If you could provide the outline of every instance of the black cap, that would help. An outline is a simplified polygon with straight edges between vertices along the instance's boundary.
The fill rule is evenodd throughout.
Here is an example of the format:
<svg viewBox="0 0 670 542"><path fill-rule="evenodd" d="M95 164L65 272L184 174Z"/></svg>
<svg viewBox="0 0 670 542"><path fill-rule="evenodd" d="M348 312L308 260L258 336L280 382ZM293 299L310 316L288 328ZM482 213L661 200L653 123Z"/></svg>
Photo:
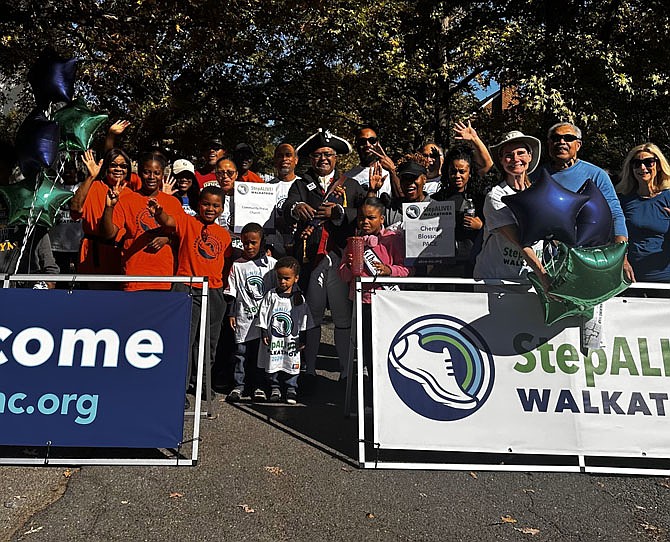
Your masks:
<svg viewBox="0 0 670 542"><path fill-rule="evenodd" d="M249 154L253 156L257 156L252 146L246 143L240 143L235 146L233 153L238 154L245 154L245 153Z"/></svg>

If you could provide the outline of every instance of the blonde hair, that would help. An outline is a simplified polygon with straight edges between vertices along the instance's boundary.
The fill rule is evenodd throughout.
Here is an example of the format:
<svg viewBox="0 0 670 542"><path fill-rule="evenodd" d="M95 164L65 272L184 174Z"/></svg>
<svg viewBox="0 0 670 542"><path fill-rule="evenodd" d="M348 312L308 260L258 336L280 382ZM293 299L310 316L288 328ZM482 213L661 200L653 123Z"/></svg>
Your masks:
<svg viewBox="0 0 670 542"><path fill-rule="evenodd" d="M656 192L670 188L670 164L661 151L655 144L647 142L643 144L633 147L628 153L624 161L620 175L620 180L616 187L616 192L620 194L629 194L637 190L638 186L638 182L634 176L631 162L639 152L646 152L654 155L657 159L656 175L652 181L652 189Z"/></svg>

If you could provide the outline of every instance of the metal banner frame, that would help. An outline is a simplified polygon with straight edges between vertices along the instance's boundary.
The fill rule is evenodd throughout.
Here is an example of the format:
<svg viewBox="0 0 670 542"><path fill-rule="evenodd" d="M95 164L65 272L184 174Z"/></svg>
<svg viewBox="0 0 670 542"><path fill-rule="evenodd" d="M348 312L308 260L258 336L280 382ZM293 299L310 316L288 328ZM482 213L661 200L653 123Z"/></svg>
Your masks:
<svg viewBox="0 0 670 542"><path fill-rule="evenodd" d="M213 399L211 391L211 377L209 364L204 364L205 354L208 350L209 336L208 323L208 277L100 275L55 275L15 274L4 276L3 288L11 288L13 282L22 281L67 282L72 289L76 283L91 282L109 282L113 283L130 282L160 282L190 284L202 284L202 299L200 317L201 322L198 341L196 400L194 411L185 411L184 430L190 430L190 437L183 441L177 449L160 450L161 457L128 457L126 452L122 457L104 457L100 458L82 457L50 457L51 450L47 446L44 457L16 457L4 456L0 457L0 465L42 466L53 465L66 465L71 466L90 465L147 466L196 466L198 461L200 437L200 421L203 416L213 417ZM203 379L206 385L205 409L201 408L203 384ZM181 448L188 445L192 448L190 454L184 455ZM191 425L185 421L190 418L194 419ZM78 450L78 448L67 448L67 450ZM126 451L132 448L121 448ZM96 448L82 448L87 450ZM21 446L20 448L33 448Z"/></svg>
<svg viewBox="0 0 670 542"><path fill-rule="evenodd" d="M515 453L453 452L433 452L416 449L399 450L389 448L385 449L378 443L374 442L375 426L375 417L365 413L375 403L364 385L364 376L361 363L356 363L356 388L358 427L358 460L360 468L379 469L395 469L468 470L534 472L561 472L666 476L670 476L670 449L666 458L647 458L636 456L616 455L605 457L559 453L547 455ZM413 277L404 278L388 277L358 277L355 290L355 315L360 315L362 307L362 284L396 284L400 286L411 284L416 285L448 285L462 291L464 286L472 291L474 286L478 292L489 292L501 285L529 285L525 282L508 280L488 280L484 282L470 279ZM355 349L357 360L363 360L363 319L355 316L356 342ZM664 290L670 298L670 284L656 283L634 283L629 288L635 290ZM349 406L350 396L347 392L345 411L345 416L350 414ZM350 354L349 374L353 374L353 365ZM376 322L373 321L370 335L374 336ZM376 394L374 377L372 383L372 396ZM626 291L619 296L626 297Z"/></svg>

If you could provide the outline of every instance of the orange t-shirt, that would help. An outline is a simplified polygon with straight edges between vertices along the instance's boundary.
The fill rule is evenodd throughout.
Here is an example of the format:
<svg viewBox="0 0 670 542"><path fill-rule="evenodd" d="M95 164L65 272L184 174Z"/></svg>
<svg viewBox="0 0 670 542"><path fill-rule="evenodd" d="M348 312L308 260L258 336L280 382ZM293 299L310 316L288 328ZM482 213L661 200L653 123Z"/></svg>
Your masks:
<svg viewBox="0 0 670 542"><path fill-rule="evenodd" d="M211 185L220 186L219 182L214 171L203 173L199 170L195 170L195 176L197 181L200 188L201 189L206 186Z"/></svg>
<svg viewBox="0 0 670 542"><path fill-rule="evenodd" d="M127 186L129 186L132 190L137 192L141 189L142 185L142 183L141 179L137 173L131 172L130 179L130 180Z"/></svg>
<svg viewBox="0 0 670 542"><path fill-rule="evenodd" d="M99 226L104 212L106 198L109 188L103 180L95 180L91 184L84 203L81 212L71 211L71 216L73 220L81 219L85 237L82 239L78 270L79 274L100 274L119 275L123 274L120 249L115 244L115 240L105 240L99 239ZM120 194L120 201L132 192L129 188L124 188Z"/></svg>
<svg viewBox="0 0 670 542"><path fill-rule="evenodd" d="M238 181L247 182L260 183L264 183L263 179L257 174L249 169L244 175L240 175L237 180Z"/></svg>
<svg viewBox="0 0 670 542"><path fill-rule="evenodd" d="M181 213L173 216L176 223L176 232L179 239L178 262L177 276L208 276L210 288L222 288L224 267L229 263L232 253L231 237L226 229L215 223L206 225L198 218ZM202 284L193 284L194 287L202 287Z"/></svg>
<svg viewBox="0 0 670 542"><path fill-rule="evenodd" d="M122 261L125 274L143 276L151 275L158 276L173 276L174 270L174 259L171 244L168 243L156 251L148 247L149 243L157 236L167 236L170 232L160 226L150 214L147 207L149 197L137 192L131 192L119 201L113 210L113 222L119 229L120 238L123 243L122 250ZM185 213L178 199L159 191L154 197L167 213L174 216ZM150 289L167 290L171 288L171 283L147 283L131 282L124 285L123 289L127 291Z"/></svg>

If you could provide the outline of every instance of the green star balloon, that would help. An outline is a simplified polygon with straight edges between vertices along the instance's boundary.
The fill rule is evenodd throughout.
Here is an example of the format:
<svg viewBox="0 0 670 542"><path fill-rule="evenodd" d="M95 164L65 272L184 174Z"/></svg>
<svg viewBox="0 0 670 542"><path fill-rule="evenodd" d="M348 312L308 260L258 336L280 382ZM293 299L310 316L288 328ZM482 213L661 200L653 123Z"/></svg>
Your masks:
<svg viewBox="0 0 670 542"><path fill-rule="evenodd" d="M109 115L103 114L97 114L90 110L82 99L80 98L70 104L55 112L52 116L54 121L59 124L61 136L59 150L64 151L84 151L88 149L94 134L107 119Z"/></svg>
<svg viewBox="0 0 670 542"><path fill-rule="evenodd" d="M557 255L544 266L551 280L549 293L553 297L547 297L537 277L530 272L529 277L544 306L545 314L545 323L550 324L567 317L577 315L592 317L593 307L624 291L631 284L624 278L623 265L628 243L617 243L605 246L570 248L559 242Z"/></svg>
<svg viewBox="0 0 670 542"><path fill-rule="evenodd" d="M32 221L37 220L37 225L49 228L53 227L56 215L61 206L73 197L73 192L64 189L52 180L43 171L39 174L37 182L24 180L18 183L0 187L0 194L5 200L8 207L8 225L27 225L30 217L34 194L36 194L32 216Z"/></svg>

